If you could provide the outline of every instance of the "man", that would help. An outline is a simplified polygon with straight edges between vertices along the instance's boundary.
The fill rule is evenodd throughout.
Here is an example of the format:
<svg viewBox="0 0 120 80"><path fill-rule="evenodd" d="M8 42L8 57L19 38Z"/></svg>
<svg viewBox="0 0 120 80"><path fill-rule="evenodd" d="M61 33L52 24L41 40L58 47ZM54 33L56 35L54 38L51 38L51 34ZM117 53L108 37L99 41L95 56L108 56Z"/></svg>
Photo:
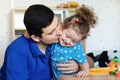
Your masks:
<svg viewBox="0 0 120 80"><path fill-rule="evenodd" d="M51 9L43 5L37 4L29 7L26 11L24 17L24 23L26 28L26 32L21 36L15 40L8 46L6 50L5 57L3 65L1 69L1 79L4 80L51 80L51 76L50 61L50 48L51 50L50 44L58 42L58 40L59 36L63 33L60 30L60 26L59 21ZM70 64L63 65L67 67L68 68L62 68L59 70L63 70L66 73L74 72L78 70L78 66L75 61L71 61ZM59 66L63 66L62 64L58 64Z"/></svg>

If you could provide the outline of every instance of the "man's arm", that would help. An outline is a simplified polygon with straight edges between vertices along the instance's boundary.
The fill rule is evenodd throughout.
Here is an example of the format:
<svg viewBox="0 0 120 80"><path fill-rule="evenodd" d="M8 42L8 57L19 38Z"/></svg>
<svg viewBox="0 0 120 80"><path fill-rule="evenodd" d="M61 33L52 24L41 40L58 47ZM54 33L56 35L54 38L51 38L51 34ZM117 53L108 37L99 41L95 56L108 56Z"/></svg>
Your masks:
<svg viewBox="0 0 120 80"><path fill-rule="evenodd" d="M28 68L27 70L27 65L26 60L24 55L24 58L22 54L21 56L21 53L18 51L12 48L8 48L6 51L5 56L4 63L1 69L1 79L3 80L7 80L5 79L10 80L27 80L28 76L28 71L27 73Z"/></svg>

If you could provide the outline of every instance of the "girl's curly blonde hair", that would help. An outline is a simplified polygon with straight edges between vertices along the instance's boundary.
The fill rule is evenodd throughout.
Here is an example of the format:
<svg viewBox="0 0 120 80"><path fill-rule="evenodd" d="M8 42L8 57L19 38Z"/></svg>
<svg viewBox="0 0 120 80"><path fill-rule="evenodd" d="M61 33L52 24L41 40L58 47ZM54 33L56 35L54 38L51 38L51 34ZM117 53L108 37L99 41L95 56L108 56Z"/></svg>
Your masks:
<svg viewBox="0 0 120 80"><path fill-rule="evenodd" d="M75 14L65 19L63 24L64 28L68 28L69 26L73 26L73 28L77 26L80 30L81 32L80 33L84 35L83 39L85 39L86 38L89 31L91 27L94 27L96 23L97 19L97 18L94 13L93 10L94 9L91 9L88 7L84 5L82 5L82 6L77 9L76 8Z"/></svg>

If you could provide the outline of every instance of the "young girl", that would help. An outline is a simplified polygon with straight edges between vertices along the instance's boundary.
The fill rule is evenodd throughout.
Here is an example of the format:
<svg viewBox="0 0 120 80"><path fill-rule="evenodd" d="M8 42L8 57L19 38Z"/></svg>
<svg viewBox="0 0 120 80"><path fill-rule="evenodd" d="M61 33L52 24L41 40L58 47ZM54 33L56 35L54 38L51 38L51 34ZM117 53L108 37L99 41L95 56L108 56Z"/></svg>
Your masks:
<svg viewBox="0 0 120 80"><path fill-rule="evenodd" d="M80 41L86 38L88 33L90 29L90 27L94 27L94 26L96 23L97 18L95 17L93 12L89 8L84 5L83 5L76 10L76 14L69 17L65 19L65 20L62 26L62 30L63 34L61 36L59 40L59 43L56 43L52 45L51 50L51 60L52 64L53 78L55 80L60 76L67 75L72 75L70 74L74 75L73 74L78 77L84 77L88 76L89 72L89 66L86 59L82 45L81 46ZM80 70L81 69L79 72L73 73L67 74L69 73L64 74L63 75L61 71L59 71L59 69L63 68L58 65L56 66L57 63L69 63L69 60L76 60L80 66ZM58 67L58 69L56 68Z"/></svg>

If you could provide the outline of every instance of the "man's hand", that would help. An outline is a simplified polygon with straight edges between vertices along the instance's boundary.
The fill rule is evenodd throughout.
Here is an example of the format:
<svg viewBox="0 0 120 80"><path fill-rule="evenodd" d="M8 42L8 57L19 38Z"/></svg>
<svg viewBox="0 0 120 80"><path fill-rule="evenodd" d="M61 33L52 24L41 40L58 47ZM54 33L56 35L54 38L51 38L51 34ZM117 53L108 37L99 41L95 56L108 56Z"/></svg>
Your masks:
<svg viewBox="0 0 120 80"><path fill-rule="evenodd" d="M79 65L76 61L72 60L70 61L66 61L65 63L61 63L57 64L58 68L58 70L59 70L63 71L61 72L66 74L78 72L80 67L79 66Z"/></svg>

